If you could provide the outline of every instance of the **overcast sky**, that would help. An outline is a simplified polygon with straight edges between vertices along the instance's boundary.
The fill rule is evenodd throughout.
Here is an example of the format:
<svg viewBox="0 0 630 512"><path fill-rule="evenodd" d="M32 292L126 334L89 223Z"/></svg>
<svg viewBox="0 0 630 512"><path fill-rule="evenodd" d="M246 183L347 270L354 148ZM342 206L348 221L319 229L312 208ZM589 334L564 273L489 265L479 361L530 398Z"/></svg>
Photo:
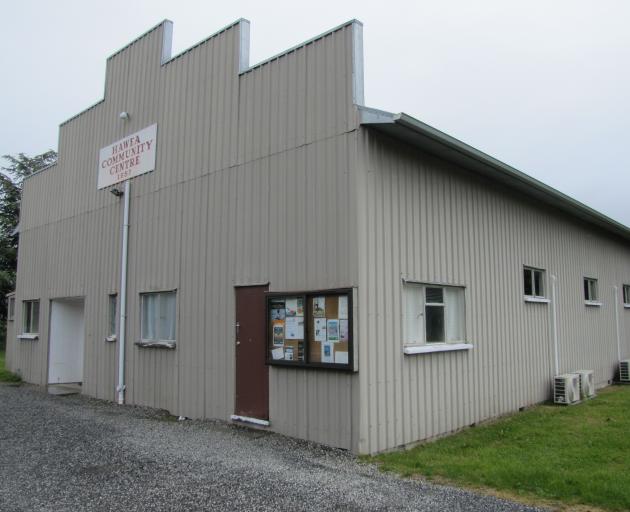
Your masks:
<svg viewBox="0 0 630 512"><path fill-rule="evenodd" d="M58 0L54 2L24 0L3 3L0 66L0 155L21 153L34 154L57 148L58 124L102 98L106 57L166 17L174 22L174 55L242 16L251 21L251 58L252 64L319 34L354 17L364 22L365 94L367 106L409 114L525 172L630 226L630 0L426 1L388 2L350 1L285 2L263 1L197 2L164 0L91 2Z"/></svg>

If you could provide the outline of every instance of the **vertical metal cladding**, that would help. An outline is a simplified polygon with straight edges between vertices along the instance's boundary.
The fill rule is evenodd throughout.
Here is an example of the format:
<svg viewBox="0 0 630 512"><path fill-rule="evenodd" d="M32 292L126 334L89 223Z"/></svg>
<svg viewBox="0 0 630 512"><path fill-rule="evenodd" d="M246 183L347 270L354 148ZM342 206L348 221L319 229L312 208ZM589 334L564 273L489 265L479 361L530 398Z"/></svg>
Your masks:
<svg viewBox="0 0 630 512"><path fill-rule="evenodd" d="M119 292L121 200L95 186L99 149L152 123L158 124L157 162L155 171L132 180L131 187L126 364L127 402L163 408L188 417L228 418L234 408L234 286L268 282L272 290L319 289L356 286L356 200L354 186L356 159L356 114L353 102L353 31L357 24L351 22L290 51L249 69L242 62L248 22L241 20L172 59L163 44L170 38L170 22L162 23L107 59L105 98L60 127L59 164L24 182L18 277L16 319L21 318L21 300L36 298L42 300L39 341L11 341L11 369L19 369L27 381L45 385L47 374L49 300L60 297L85 296L86 334L83 393L114 401L118 343L106 342L108 294ZM351 416L357 407L358 379L354 374L272 368L270 378L272 429L329 444L356 449L359 435ZM133 342L140 339L140 292L177 290L177 346L175 350L139 348ZM129 112L129 121L118 119L121 111Z"/></svg>
<svg viewBox="0 0 630 512"><path fill-rule="evenodd" d="M455 166L379 134L361 128L362 176L357 179L359 232L359 298L361 305L360 326L362 346L360 361L360 452L374 452L436 436L549 398L553 369L551 305L527 303L523 300L522 265L545 269L548 287L556 274L560 373L585 368L595 370L596 382L602 386L613 378L618 357L614 307L620 307L622 358L630 355L630 313L621 306L621 285L630 281L629 245ZM469 351L403 356L402 278L431 282L451 283L466 287L466 339L475 346ZM598 278L602 307L587 307L584 303L582 285L584 275ZM620 287L614 301L612 287Z"/></svg>

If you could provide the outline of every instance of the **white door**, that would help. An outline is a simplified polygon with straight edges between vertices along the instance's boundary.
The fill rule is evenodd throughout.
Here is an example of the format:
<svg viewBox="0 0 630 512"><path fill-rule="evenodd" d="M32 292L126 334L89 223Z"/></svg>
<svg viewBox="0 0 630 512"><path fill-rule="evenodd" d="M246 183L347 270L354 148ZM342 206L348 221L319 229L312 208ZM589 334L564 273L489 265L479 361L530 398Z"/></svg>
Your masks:
<svg viewBox="0 0 630 512"><path fill-rule="evenodd" d="M83 381L84 327L84 299L57 299L51 301L50 325L49 370L48 384L73 383L79 383Z"/></svg>

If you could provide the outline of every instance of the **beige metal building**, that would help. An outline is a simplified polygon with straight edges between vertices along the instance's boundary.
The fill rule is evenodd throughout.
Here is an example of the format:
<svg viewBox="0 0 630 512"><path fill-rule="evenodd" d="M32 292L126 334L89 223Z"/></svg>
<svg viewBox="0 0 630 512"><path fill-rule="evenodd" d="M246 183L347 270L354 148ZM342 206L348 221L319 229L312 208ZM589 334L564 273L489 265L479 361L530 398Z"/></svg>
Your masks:
<svg viewBox="0 0 630 512"><path fill-rule="evenodd" d="M166 409L177 415L258 423L277 432L370 454L434 437L550 398L553 375L583 368L594 370L598 386L612 382L620 358L630 356L630 229L411 117L366 108L363 104L362 24L354 20L259 64L249 66L249 22L240 20L178 55L170 56L171 22L161 23L107 59L104 99L60 125L59 163L26 179L23 191L17 286L10 303L7 354L8 368L35 384L81 383L81 393L99 398Z"/></svg>

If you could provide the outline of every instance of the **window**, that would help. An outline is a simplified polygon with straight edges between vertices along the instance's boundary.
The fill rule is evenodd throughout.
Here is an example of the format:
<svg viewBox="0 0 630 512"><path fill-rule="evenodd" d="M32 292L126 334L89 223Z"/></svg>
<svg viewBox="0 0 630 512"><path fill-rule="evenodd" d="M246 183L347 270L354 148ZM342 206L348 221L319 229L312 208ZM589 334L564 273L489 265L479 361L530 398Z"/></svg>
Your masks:
<svg viewBox="0 0 630 512"><path fill-rule="evenodd" d="M170 292L148 293L141 294L141 340L140 345L161 345L174 348L176 336L176 291L168 291Z"/></svg>
<svg viewBox="0 0 630 512"><path fill-rule="evenodd" d="M352 301L352 290L333 290L335 291L301 293L297 294L269 294L267 301L268 335L268 343L267 362L273 365L346 369L353 370Z"/></svg>
<svg viewBox="0 0 630 512"><path fill-rule="evenodd" d="M630 285L623 285L623 301L625 306L629 306L630 308Z"/></svg>
<svg viewBox="0 0 630 512"><path fill-rule="evenodd" d="M108 339L114 341L116 334L116 324L117 302L117 294L110 294L108 297L108 327L107 331Z"/></svg>
<svg viewBox="0 0 630 512"><path fill-rule="evenodd" d="M405 344L413 345L465 342L465 317L464 288L452 286L439 286L428 284L405 283L404 287L406 307L406 323Z"/></svg>
<svg viewBox="0 0 630 512"><path fill-rule="evenodd" d="M35 334L39 333L39 307L40 305L39 300L29 300L27 301L23 301L23 332L26 334Z"/></svg>
<svg viewBox="0 0 630 512"><path fill-rule="evenodd" d="M15 298L13 297L9 297L8 300L8 314L7 318L9 322L14 320L15 310Z"/></svg>
<svg viewBox="0 0 630 512"><path fill-rule="evenodd" d="M598 298L597 279L589 278L584 278L584 300L588 302L597 302Z"/></svg>
<svg viewBox="0 0 630 512"><path fill-rule="evenodd" d="M528 267L524 267L523 271L524 279L524 293L525 297L536 298L545 298L544 279L544 270Z"/></svg>

